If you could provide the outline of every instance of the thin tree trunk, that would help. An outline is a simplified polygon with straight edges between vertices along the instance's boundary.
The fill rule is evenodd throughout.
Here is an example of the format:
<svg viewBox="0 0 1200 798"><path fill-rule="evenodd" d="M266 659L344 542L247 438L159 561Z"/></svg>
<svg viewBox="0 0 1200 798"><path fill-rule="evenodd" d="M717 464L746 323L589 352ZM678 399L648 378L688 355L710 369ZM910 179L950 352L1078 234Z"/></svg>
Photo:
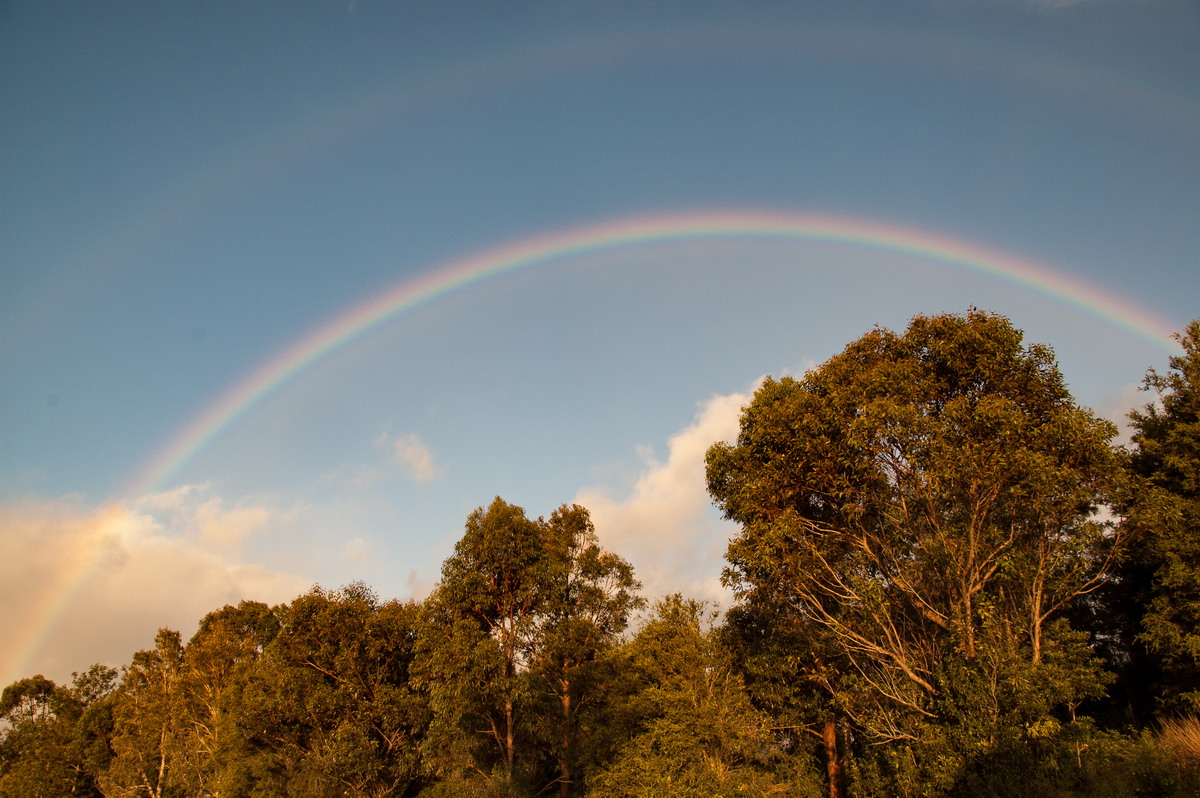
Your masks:
<svg viewBox="0 0 1200 798"><path fill-rule="evenodd" d="M1033 664L1039 664L1042 657L1042 641L1041 637L1042 625L1043 583L1042 577L1040 576L1034 580L1033 594L1030 601L1030 631L1032 655Z"/></svg>
<svg viewBox="0 0 1200 798"><path fill-rule="evenodd" d="M513 777L514 749L515 742L514 735L514 721L513 702L511 696L506 698L505 705L506 745L505 744L506 768L506 779L511 784Z"/></svg>
<svg viewBox="0 0 1200 798"><path fill-rule="evenodd" d="M822 734L822 739L826 757L826 767L829 790L829 798L843 798L841 765L841 761L838 744L837 723L835 719L827 719L823 725Z"/></svg>
<svg viewBox="0 0 1200 798"><path fill-rule="evenodd" d="M570 791L571 776L568 758L570 750L570 690L568 684L563 691L562 700L562 724L560 750L560 786L559 793L561 798L568 798Z"/></svg>

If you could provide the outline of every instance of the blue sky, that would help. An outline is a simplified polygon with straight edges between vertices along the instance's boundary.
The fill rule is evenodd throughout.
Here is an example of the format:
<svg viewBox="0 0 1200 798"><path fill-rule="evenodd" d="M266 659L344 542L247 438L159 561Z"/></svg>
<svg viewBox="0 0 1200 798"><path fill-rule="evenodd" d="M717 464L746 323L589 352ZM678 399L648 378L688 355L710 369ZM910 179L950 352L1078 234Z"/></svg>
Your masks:
<svg viewBox="0 0 1200 798"><path fill-rule="evenodd" d="M195 418L302 336L399 283L505 244L612 220L717 210L826 214L908 228L1045 265L1146 311L1172 330L1200 314L1200 10L1190 2L944 0L900 3L384 3L380 2L30 3L0 6L0 562L0 600L10 609L0 621L0 681L43 670L56 679L98 660L120 664L165 624L190 632L201 613L244 597L283 602L315 582L331 587L362 578L388 597L424 594L472 508L499 494L539 516L570 500L591 507L602 539L635 562L650 593L678 589L716 600L725 535L705 499L699 463L706 445L735 431L737 410L762 374L801 373L876 324L901 328L912 315L981 307L1008 314L1034 340L1053 345L1078 400L1115 419L1144 398L1131 391L1149 366L1164 367L1170 350L1059 299L950 264L863 246L795 240L667 241L568 257L471 286L401 315L318 361L257 403L153 489L131 495L128 486Z"/></svg>

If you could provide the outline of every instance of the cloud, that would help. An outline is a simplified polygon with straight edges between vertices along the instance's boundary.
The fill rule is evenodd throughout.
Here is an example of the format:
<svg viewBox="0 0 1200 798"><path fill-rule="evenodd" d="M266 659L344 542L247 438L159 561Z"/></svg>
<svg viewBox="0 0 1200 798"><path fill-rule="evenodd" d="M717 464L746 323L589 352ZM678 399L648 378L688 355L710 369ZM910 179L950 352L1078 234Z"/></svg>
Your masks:
<svg viewBox="0 0 1200 798"><path fill-rule="evenodd" d="M1127 444L1131 441L1134 430L1129 414L1133 410L1144 410L1147 405L1158 404L1159 400L1157 394L1144 390L1142 382L1126 384L1118 392L1103 399L1095 409L1096 414L1114 423L1118 429L1118 435L1114 442L1121 444Z"/></svg>
<svg viewBox="0 0 1200 798"><path fill-rule="evenodd" d="M206 485L189 485L145 497L133 504L134 508L148 511L175 534L190 537L203 544L225 549L238 548L253 535L264 531L272 520L273 511L246 498L232 507L226 508L224 499L213 492L211 486Z"/></svg>
<svg viewBox="0 0 1200 798"><path fill-rule="evenodd" d="M230 550L271 523L278 513L269 507L241 503L229 509L205 486L190 486L135 502L88 506L76 495L51 500L31 499L0 504L0 600L10 610L0 615L0 685L39 672L59 682L96 661L117 666L128 662L134 651L151 645L157 628L167 626L189 635L203 614L246 598L274 603L290 600L310 586L306 579L231 559Z"/></svg>
<svg viewBox="0 0 1200 798"><path fill-rule="evenodd" d="M717 441L733 440L738 432L741 409L751 400L750 392L715 396L703 404L691 424L669 439L666 462L659 462L647 451L642 451L643 468L625 497L615 499L604 487L584 487L573 500L589 509L603 545L629 560L633 564L649 598L680 590L691 597L729 604L729 592L719 583L727 541L737 527L718 517L706 489L704 458L708 448Z"/></svg>
<svg viewBox="0 0 1200 798"><path fill-rule="evenodd" d="M390 441L386 433L377 438L377 445L389 447L394 462L402 468L410 479L419 484L424 484L440 478L444 475L444 470L436 464L429 448L419 436L411 433L398 436Z"/></svg>

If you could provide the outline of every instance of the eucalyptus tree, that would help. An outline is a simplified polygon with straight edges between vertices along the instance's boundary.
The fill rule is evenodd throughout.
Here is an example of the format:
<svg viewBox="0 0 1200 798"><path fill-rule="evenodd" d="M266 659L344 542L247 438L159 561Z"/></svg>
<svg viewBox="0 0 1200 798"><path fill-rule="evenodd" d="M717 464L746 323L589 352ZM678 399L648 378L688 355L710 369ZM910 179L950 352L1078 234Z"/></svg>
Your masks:
<svg viewBox="0 0 1200 798"><path fill-rule="evenodd" d="M769 717L753 707L736 667L713 624L716 615L702 603L673 594L656 603L649 618L621 652L623 678L628 688L614 715L627 734L608 761L592 779L590 794L602 798L680 798L745 795L807 796L819 794L818 782L805 761L784 758L773 734Z"/></svg>
<svg viewBox="0 0 1200 798"><path fill-rule="evenodd" d="M114 728L111 740L114 757L99 781L104 795L164 798L181 794L185 756L178 714L179 690L183 660L183 643L179 632L163 628L156 635L154 648L135 653L130 665L126 667L115 695L113 708Z"/></svg>
<svg viewBox="0 0 1200 798"><path fill-rule="evenodd" d="M630 613L640 605L637 582L627 561L601 548L586 508L563 505L548 518L529 519L522 509L497 497L487 508L479 507L467 519L464 534L443 566L440 583L426 603L422 642L422 676L433 718L427 743L430 765L439 777L458 784L474 775L508 790L519 784L555 782L561 796L579 788L575 767L584 718L602 694L600 655L626 627ZM539 763L548 758L553 764L552 776Z"/></svg>
<svg viewBox="0 0 1200 798"><path fill-rule="evenodd" d="M244 709L243 685L259 663L268 645L280 631L280 612L260 602L242 601L237 606L229 605L209 613L200 621L197 631L185 646L181 665L176 708L180 755L179 776L190 794L239 795L247 780L244 762L251 752L237 723Z"/></svg>
<svg viewBox="0 0 1200 798"><path fill-rule="evenodd" d="M1056 708L1073 705L1101 690L1101 680L1082 640L1065 626L1062 616L1076 598L1098 587L1111 563L1118 535L1097 511L1110 499L1119 460L1110 442L1116 429L1073 401L1048 346L1028 345L1006 318L972 309L967 315L916 316L902 335L877 327L801 378L767 379L744 410L736 443L713 445L707 456L708 489L726 516L742 524L728 551L725 578L744 604L780 611L783 624L812 630L813 650L796 653L827 691L829 710L852 722L857 738L918 744L952 717L985 718L980 745L999 744L999 727L1034 729Z"/></svg>
<svg viewBox="0 0 1200 798"><path fill-rule="evenodd" d="M405 795L420 786L419 748L426 723L426 711L412 684L410 670L413 661L419 606L412 602L382 601L366 586L359 582L332 592L315 587L279 611L279 628L239 687L236 696L236 725L243 749L236 772L226 774L228 794L244 789L253 794L333 794L376 798Z"/></svg>
<svg viewBox="0 0 1200 798"><path fill-rule="evenodd" d="M644 603L637 593L640 586L629 563L617 555L601 548L588 511L579 505L563 506L555 510L548 520L539 519L545 560L537 639L529 664L537 691L549 698L554 710L545 717L542 726L548 733L543 736L557 766L559 794L566 797L577 783L578 746L587 731L585 722L608 696L608 682L613 676L605 656L629 622L630 614Z"/></svg>
<svg viewBox="0 0 1200 798"><path fill-rule="evenodd" d="M6 687L0 697L0 796L26 796L33 798L66 795L101 796L96 780L112 756L107 742L111 729L110 697L117 675L115 669L95 664L86 672L73 674L71 686L60 686L40 675L20 680Z"/></svg>
<svg viewBox="0 0 1200 798"><path fill-rule="evenodd" d="M1156 672L1149 681L1157 695L1159 712L1200 714L1200 320L1195 320L1177 338L1184 352L1170 359L1168 372L1149 371L1144 386L1155 393L1158 400L1130 414L1134 430L1130 466L1137 483L1124 512L1136 543L1122 571L1125 598L1133 604L1133 654Z"/></svg>

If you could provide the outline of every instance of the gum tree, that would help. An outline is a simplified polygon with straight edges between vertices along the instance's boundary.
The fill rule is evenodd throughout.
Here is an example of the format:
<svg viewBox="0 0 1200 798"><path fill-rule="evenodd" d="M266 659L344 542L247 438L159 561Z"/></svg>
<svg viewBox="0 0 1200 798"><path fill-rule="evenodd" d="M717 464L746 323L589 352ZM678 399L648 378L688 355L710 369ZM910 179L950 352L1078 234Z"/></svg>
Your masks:
<svg viewBox="0 0 1200 798"><path fill-rule="evenodd" d="M1112 554L1116 534L1097 515L1119 466L1110 442L1116 428L1073 402L1048 347L1024 344L1020 333L1002 316L972 310L966 315L917 316L902 335L878 327L802 378L767 379L744 411L736 443L714 445L707 454L708 490L727 517L742 524L728 551L725 578L745 605L770 607L793 632L808 627L817 645L803 657L829 695L829 708L852 721L859 737L914 744L927 737L926 724L946 720L959 706L990 719L989 735L1008 722L1032 728L1054 707L1076 703L1101 688L1082 641L1060 619L1074 599L1099 585ZM1005 693L1005 681L1033 684L1038 697Z"/></svg>
<svg viewBox="0 0 1200 798"><path fill-rule="evenodd" d="M505 790L520 782L554 783L562 796L577 790L576 765L584 714L591 712L602 693L600 656L624 629L630 613L641 603L630 564L600 547L586 509L575 505L559 507L549 518L528 519L522 509L498 497L486 508L477 508L467 520L464 534L443 566L441 581L426 605L421 645L423 684L429 698L432 720L427 746L433 772L451 785L476 776L499 782ZM538 763L546 759L553 763L553 775Z"/></svg>
<svg viewBox="0 0 1200 798"><path fill-rule="evenodd" d="M1130 414L1135 429L1130 462L1137 484L1126 512L1128 524L1138 541L1123 573L1139 617L1135 622L1135 655L1156 664L1160 711L1200 713L1200 491L1200 320L1195 320L1177 337L1184 352L1170 359L1167 373L1151 370L1144 381L1147 389L1156 392L1158 401Z"/></svg>

